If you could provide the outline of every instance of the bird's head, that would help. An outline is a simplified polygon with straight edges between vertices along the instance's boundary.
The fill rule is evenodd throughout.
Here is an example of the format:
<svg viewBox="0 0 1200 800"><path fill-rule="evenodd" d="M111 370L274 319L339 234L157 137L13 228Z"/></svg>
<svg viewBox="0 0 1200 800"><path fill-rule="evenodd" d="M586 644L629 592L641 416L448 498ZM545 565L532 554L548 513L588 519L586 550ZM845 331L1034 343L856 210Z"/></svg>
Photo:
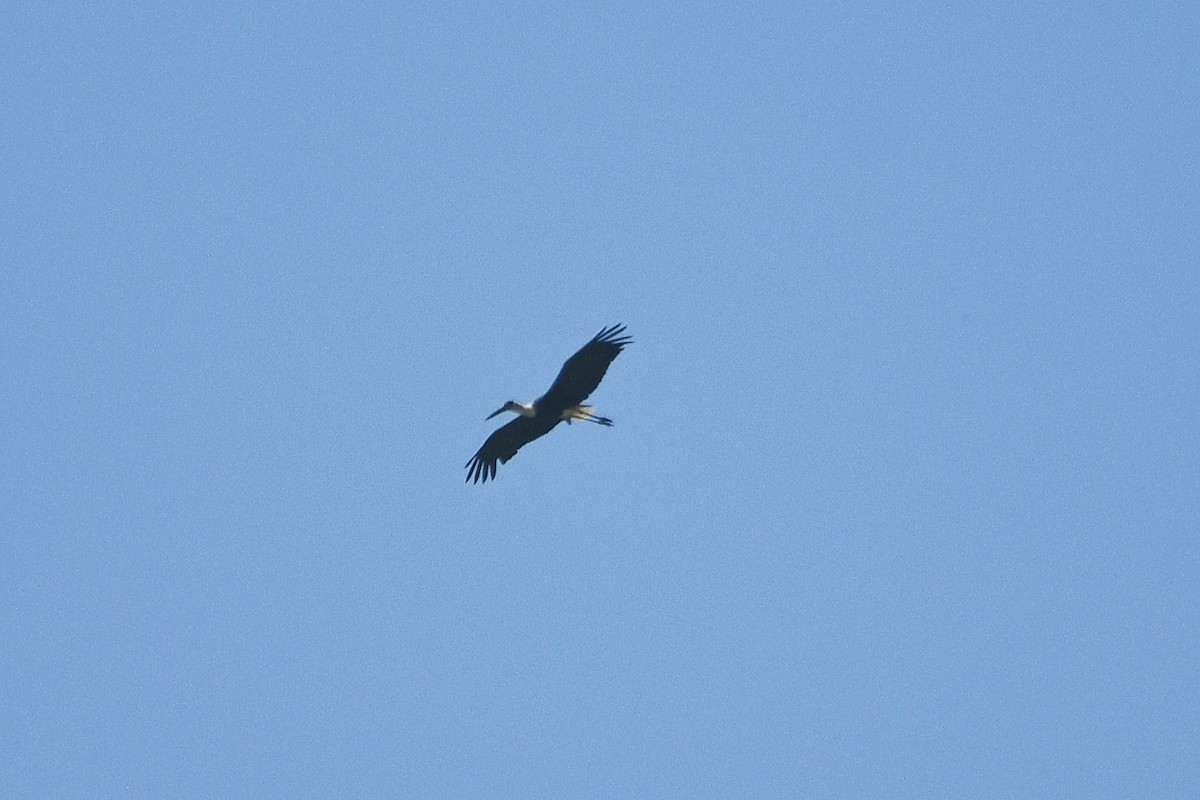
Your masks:
<svg viewBox="0 0 1200 800"><path fill-rule="evenodd" d="M516 401L510 400L505 402L503 406L490 414L486 419L491 419L506 411L510 411L519 412L520 406Z"/></svg>

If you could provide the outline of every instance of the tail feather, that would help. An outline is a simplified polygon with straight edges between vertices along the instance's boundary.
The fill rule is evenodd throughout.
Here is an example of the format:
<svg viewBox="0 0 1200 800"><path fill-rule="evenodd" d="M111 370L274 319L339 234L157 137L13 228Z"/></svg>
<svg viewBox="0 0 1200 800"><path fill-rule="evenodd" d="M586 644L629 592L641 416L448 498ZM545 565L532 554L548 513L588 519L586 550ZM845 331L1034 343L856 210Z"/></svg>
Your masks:
<svg viewBox="0 0 1200 800"><path fill-rule="evenodd" d="M568 409L563 412L563 418L569 424L574 420L593 422L605 426L613 426L613 421L606 417L599 416L593 413L593 407L589 406L580 405Z"/></svg>

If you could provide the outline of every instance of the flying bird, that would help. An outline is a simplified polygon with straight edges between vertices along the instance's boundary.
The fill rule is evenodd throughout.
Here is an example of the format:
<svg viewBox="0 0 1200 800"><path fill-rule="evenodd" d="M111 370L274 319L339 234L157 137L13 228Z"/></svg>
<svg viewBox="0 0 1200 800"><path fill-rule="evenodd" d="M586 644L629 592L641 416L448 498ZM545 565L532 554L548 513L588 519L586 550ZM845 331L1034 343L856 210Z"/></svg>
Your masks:
<svg viewBox="0 0 1200 800"><path fill-rule="evenodd" d="M468 482L485 482L496 477L497 463L506 463L526 444L546 434L563 420L569 424L574 420L592 422L605 426L613 425L611 418L594 415L592 406L583 405L583 401L597 388L611 363L632 340L624 335L625 325L616 325L602 330L564 363L558 375L547 392L531 403L508 402L486 418L490 419L506 411L515 412L518 416L492 433L466 465Z"/></svg>

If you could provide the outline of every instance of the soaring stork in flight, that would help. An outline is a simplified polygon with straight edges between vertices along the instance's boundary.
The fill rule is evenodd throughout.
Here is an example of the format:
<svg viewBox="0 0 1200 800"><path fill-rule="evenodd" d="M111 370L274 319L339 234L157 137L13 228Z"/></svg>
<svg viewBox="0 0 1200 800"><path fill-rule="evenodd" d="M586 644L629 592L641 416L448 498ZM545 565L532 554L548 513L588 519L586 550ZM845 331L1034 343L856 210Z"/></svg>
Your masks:
<svg viewBox="0 0 1200 800"><path fill-rule="evenodd" d="M632 340L624 335L625 325L615 325L601 331L566 361L549 390L531 404L509 401L486 418L492 418L506 411L518 413L517 417L492 433L466 465L468 482L485 482L490 478L495 479L498 462L502 464L511 459L522 446L546 434L562 421L582 420L610 427L613 420L593 414L593 407L581 404L598 386L611 363Z"/></svg>

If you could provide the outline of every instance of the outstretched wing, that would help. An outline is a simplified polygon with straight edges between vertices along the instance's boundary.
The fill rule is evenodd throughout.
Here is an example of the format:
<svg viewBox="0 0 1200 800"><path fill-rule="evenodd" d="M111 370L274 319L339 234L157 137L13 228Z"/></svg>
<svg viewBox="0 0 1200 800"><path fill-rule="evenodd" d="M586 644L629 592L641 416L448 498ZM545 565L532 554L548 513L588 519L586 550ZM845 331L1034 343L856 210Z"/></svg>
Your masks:
<svg viewBox="0 0 1200 800"><path fill-rule="evenodd" d="M496 478L497 462L503 464L512 458L522 446L548 433L561 419L518 416L492 433L479 450L466 465L468 472L467 481L476 483Z"/></svg>
<svg viewBox="0 0 1200 800"><path fill-rule="evenodd" d="M602 330L577 352L567 360L550 388L536 403L552 408L567 408L580 404L597 388L611 363L632 340L624 335L625 325L616 325Z"/></svg>

